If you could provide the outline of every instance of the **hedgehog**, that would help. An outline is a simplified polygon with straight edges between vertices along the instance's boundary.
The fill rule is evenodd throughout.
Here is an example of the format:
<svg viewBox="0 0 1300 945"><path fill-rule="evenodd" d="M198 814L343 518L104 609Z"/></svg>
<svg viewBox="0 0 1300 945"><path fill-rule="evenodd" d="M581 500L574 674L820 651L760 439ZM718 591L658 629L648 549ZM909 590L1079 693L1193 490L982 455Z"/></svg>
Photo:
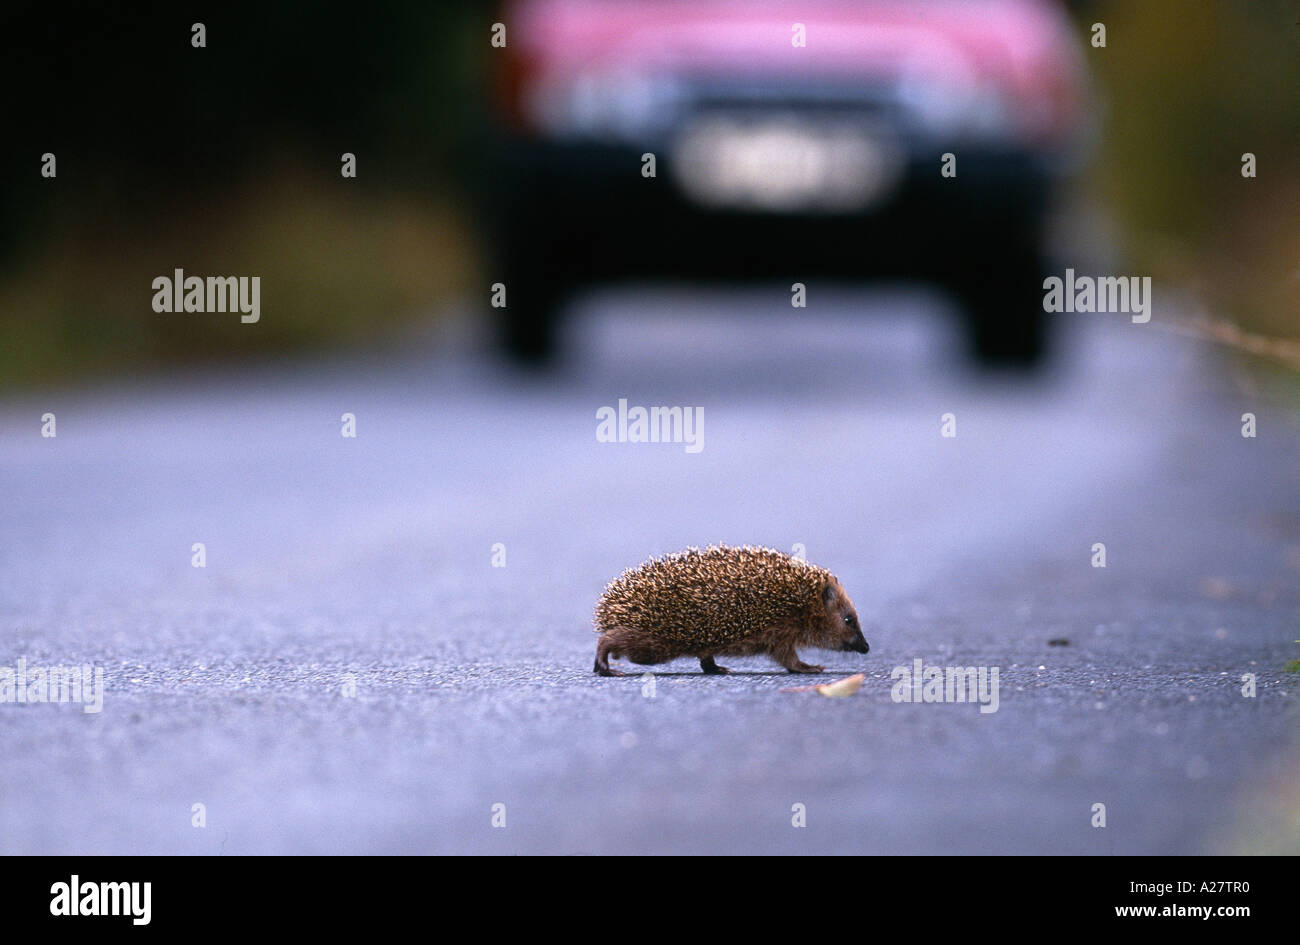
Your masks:
<svg viewBox="0 0 1300 945"><path fill-rule="evenodd" d="M704 674L724 674L730 671L715 662L715 657L767 654L792 673L823 673L824 667L802 663L795 649L800 646L863 653L869 652L854 606L833 573L781 552L756 546L730 547L718 545L701 550L695 548L649 560L608 584L595 609L594 628L600 635L593 672L607 676L626 675L609 667L609 658L625 657L636 664L653 665L688 656L698 658Z"/></svg>

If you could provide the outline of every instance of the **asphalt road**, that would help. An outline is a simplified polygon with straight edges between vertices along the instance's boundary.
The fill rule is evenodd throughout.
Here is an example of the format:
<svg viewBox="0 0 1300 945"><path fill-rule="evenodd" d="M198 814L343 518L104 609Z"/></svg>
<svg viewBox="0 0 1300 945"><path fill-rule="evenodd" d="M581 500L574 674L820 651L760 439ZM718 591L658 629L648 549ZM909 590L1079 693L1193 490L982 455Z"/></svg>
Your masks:
<svg viewBox="0 0 1300 945"><path fill-rule="evenodd" d="M0 853L552 852L1087 853L1300 852L1296 677L1282 669L1300 650L1300 428L1294 406L1188 339L1105 316L1077 316L1061 371L1036 385L990 382L961 371L941 307L928 295L824 293L793 315L783 296L635 292L587 299L573 325L578 364L558 382L517 378L466 340L408 344L401 353L150 378L0 403L0 665L94 663L108 674L102 713L67 705L0 704ZM864 688L847 700L779 691L801 681L762 659L728 661L737 675L706 678L690 660L658 668L652 698L643 679L594 677L590 611L605 582L649 555L716 541L794 547L838 574L864 618L871 654L804 652L835 678L863 670ZM898 704L891 699L891 670L920 658L930 665L1000 667L999 711L983 714L972 704ZM618 402L704 407L704 448L596 442L596 410ZM57 438L39 436L43 412L57 414ZM1240 436L1245 411L1258 414L1258 437ZM940 414L956 415L957 437L940 437ZM356 414L357 438L340 436L343 413ZM1107 568L1091 567L1094 542L1106 543ZM192 543L206 544L206 568L191 567ZM1257 696L1242 696L1242 674L1257 673ZM494 542L505 545L505 567L492 567Z"/></svg>

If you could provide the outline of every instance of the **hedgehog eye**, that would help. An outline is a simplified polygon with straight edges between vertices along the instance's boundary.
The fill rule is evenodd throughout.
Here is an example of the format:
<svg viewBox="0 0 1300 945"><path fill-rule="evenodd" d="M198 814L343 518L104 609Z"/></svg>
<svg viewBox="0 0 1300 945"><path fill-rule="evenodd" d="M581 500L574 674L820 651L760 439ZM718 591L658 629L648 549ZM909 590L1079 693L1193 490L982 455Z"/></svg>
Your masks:
<svg viewBox="0 0 1300 945"><path fill-rule="evenodd" d="M857 618L853 614L849 614L844 616L845 624L851 628L856 627L857 623Z"/></svg>

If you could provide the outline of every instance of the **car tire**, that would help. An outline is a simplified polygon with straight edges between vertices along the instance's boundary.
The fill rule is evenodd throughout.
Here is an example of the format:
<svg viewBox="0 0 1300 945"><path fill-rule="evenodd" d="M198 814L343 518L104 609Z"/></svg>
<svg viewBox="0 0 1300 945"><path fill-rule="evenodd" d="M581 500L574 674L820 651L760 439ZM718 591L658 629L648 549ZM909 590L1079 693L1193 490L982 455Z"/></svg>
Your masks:
<svg viewBox="0 0 1300 945"><path fill-rule="evenodd" d="M499 343L502 352L515 364L532 367L544 367L553 363L557 356L559 326L562 295L555 287L529 284L527 278L516 278L508 283L508 301L506 306L498 311Z"/></svg>
<svg viewBox="0 0 1300 945"><path fill-rule="evenodd" d="M1043 281L1046 268L1041 253L1035 249L1017 248L1014 242L1009 246L1004 243L998 259L968 272L959 280L958 291L964 304L964 325L969 351L979 365L990 369L1031 370L1044 364L1049 359L1053 323L1043 307Z"/></svg>
<svg viewBox="0 0 1300 945"><path fill-rule="evenodd" d="M544 367L556 361L561 316L567 289L549 252L530 246L516 246L509 249L498 258L498 270L501 274L500 281L506 286L506 305L495 310L500 350L507 358L518 365L532 367ZM520 232L531 233L537 230L521 227Z"/></svg>

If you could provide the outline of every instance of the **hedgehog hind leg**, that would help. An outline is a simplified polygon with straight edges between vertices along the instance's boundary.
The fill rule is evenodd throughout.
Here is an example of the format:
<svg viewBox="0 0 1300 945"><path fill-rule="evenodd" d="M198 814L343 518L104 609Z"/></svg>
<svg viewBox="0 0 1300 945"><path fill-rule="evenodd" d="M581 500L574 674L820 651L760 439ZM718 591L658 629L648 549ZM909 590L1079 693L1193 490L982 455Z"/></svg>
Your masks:
<svg viewBox="0 0 1300 945"><path fill-rule="evenodd" d="M701 656L699 661L704 674L729 674L731 670L716 663L712 654Z"/></svg>
<svg viewBox="0 0 1300 945"><path fill-rule="evenodd" d="M613 632L603 634L598 642L595 661L593 671L603 676L623 676L627 674L610 667L608 661L611 656L617 658L620 654Z"/></svg>
<svg viewBox="0 0 1300 945"><path fill-rule="evenodd" d="M666 662L680 654L674 648L641 629L622 626L614 626L602 634L598 643L594 671L603 675L626 675L610 668L608 664L609 658L625 658L636 664L653 665Z"/></svg>

